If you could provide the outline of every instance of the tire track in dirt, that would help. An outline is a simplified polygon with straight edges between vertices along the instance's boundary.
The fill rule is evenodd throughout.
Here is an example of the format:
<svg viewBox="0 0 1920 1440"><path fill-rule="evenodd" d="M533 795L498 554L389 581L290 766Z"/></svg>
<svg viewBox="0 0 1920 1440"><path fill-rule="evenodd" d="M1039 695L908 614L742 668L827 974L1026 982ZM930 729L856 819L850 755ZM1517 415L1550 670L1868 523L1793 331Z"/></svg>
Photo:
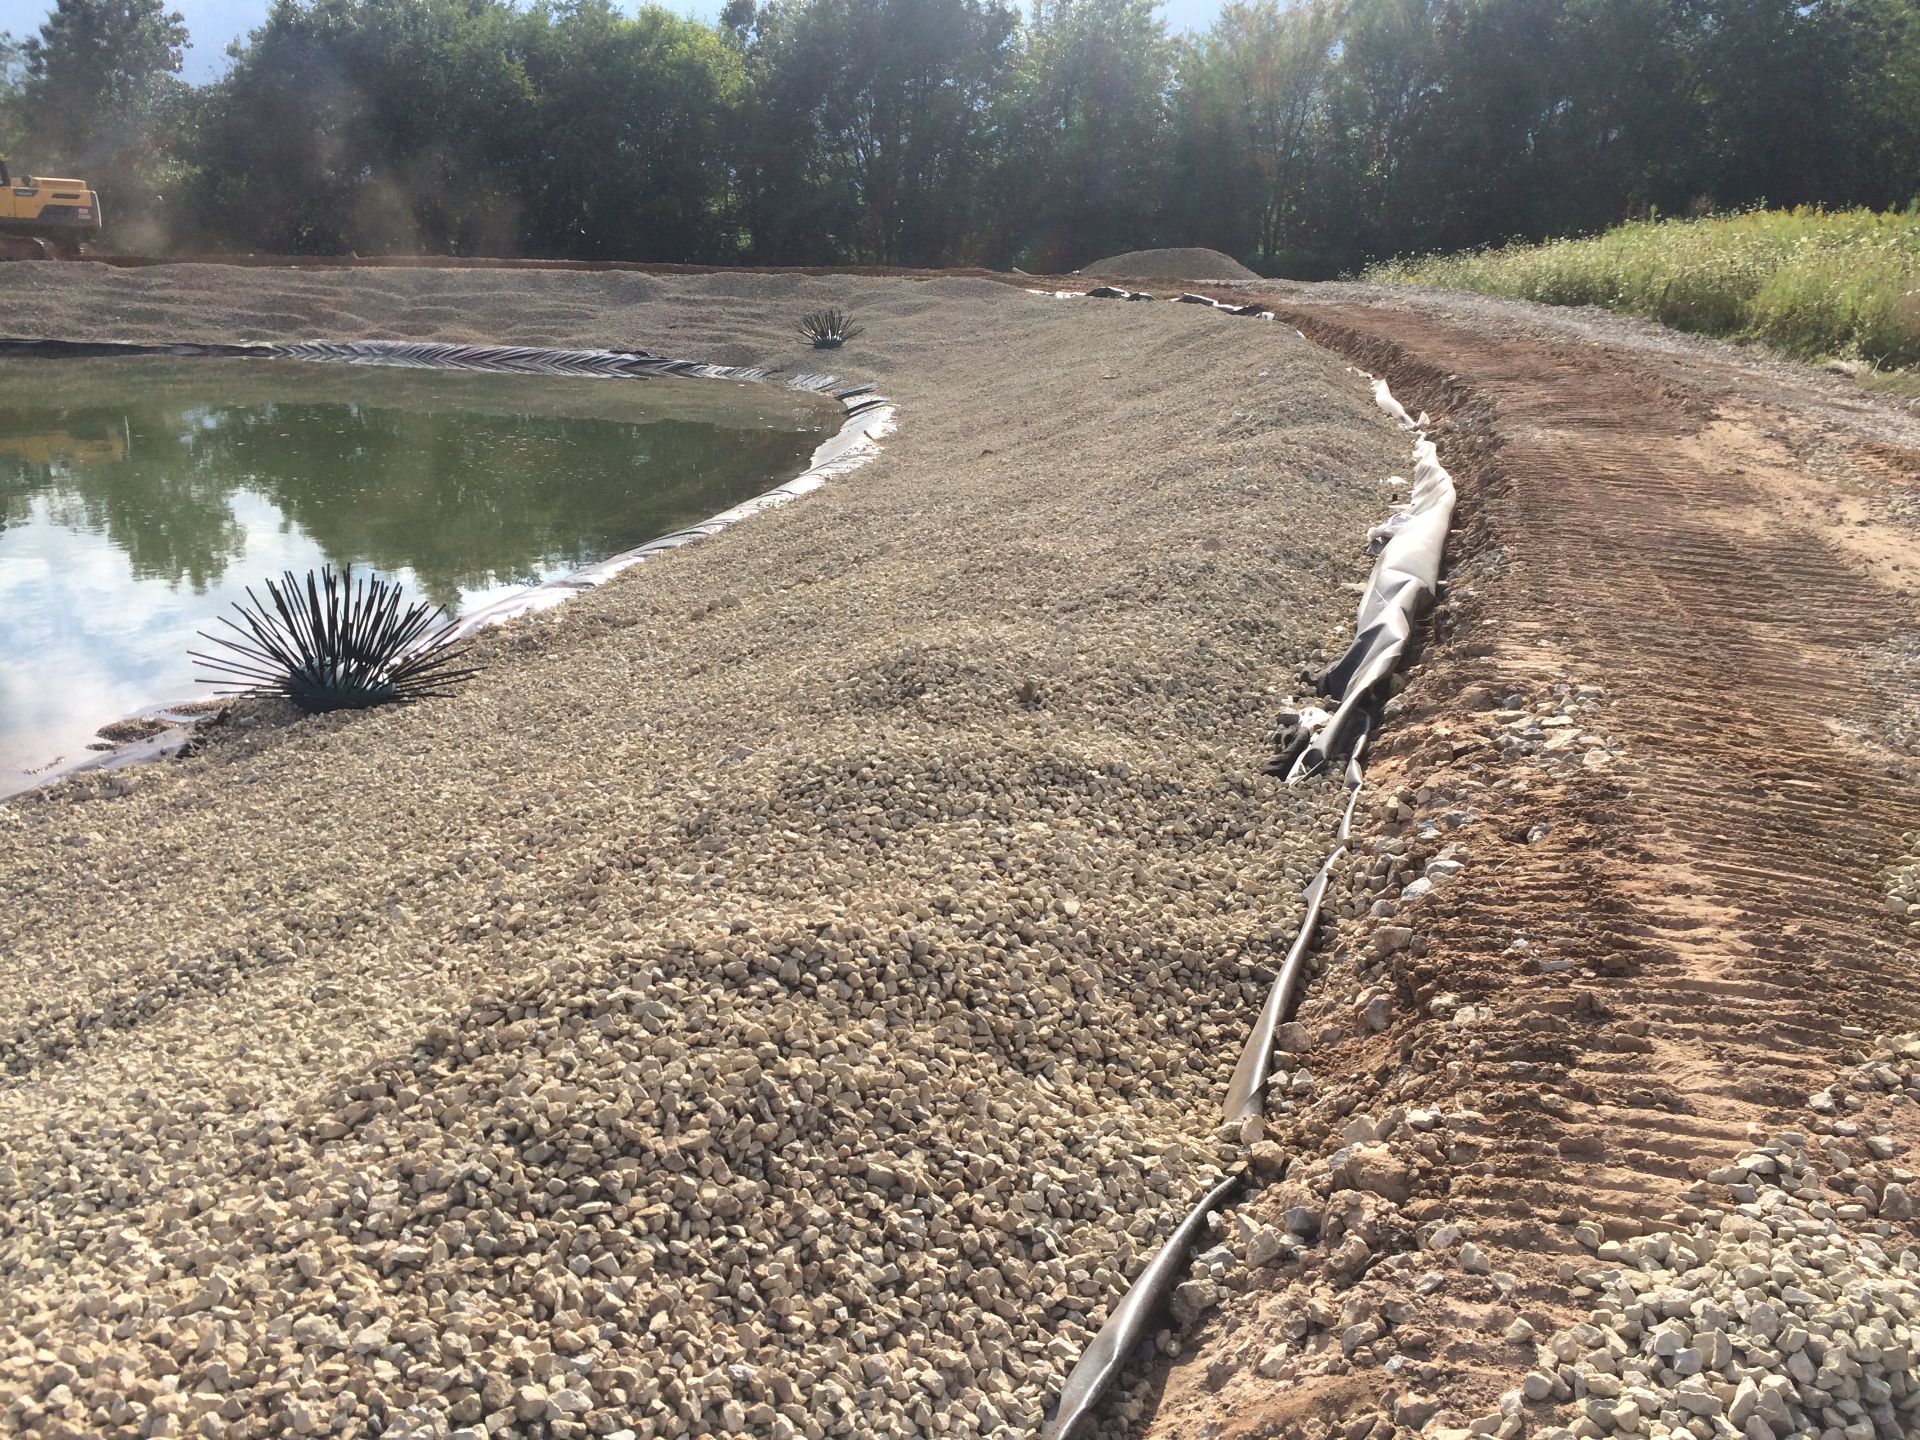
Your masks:
<svg viewBox="0 0 1920 1440"><path fill-rule="evenodd" d="M1749 1147L1750 1135L1802 1123L1807 1100L1875 1036L1920 1027L1920 931L1888 912L1884 876L1920 831L1920 769L1889 735L1920 694L1920 667L1886 665L1916 632L1908 478L1920 479L1920 455L1755 404L1706 358L1651 357L1600 344L1491 333L1410 307L1282 301L1279 317L1391 383L1406 407L1439 416L1441 453L1462 487L1451 589L1377 749L1369 783L1404 796L1469 775L1478 814L1458 835L1470 855L1460 876L1403 917L1423 942L1393 965L1398 1013L1386 1034L1318 1032L1310 1060L1316 1085L1378 1115L1390 1099L1484 1117L1457 1132L1444 1163L1423 1168L1404 1214L1416 1223L1459 1219L1514 1286L1441 1295L1380 1340L1317 1346L1310 1329L1294 1359L1267 1350L1289 1306L1342 1299L1310 1256L1233 1300L1193 1337L1198 1347L1154 1379L1148 1435L1389 1435L1393 1397L1411 1382L1434 1390L1463 1423L1518 1381L1532 1351L1500 1334L1518 1312L1543 1326L1581 1318L1561 1267L1583 1258L1570 1227L1590 1219L1615 1239L1651 1229L1691 1179ZM1550 765L1501 745L1505 697L1536 703L1555 685L1595 687L1607 752L1593 762ZM1310 1112L1282 1122L1273 1135L1294 1155L1333 1151L1342 1137ZM1332 951L1352 953L1375 923L1360 913L1342 923ZM1372 1272L1392 1288L1413 1275L1380 1259ZM1373 836L1411 834L1411 826L1375 814ZM1447 1024L1462 1003L1476 1023Z"/></svg>
<svg viewBox="0 0 1920 1440"><path fill-rule="evenodd" d="M1335 310L1295 316L1359 359L1391 337L1404 356L1384 366L1413 402L1428 403L1418 370L1442 359L1495 409L1484 518L1513 561L1508 580L1481 597L1476 625L1499 633L1468 665L1520 690L1563 678L1604 687L1613 699L1608 725L1630 760L1615 773L1540 806L1547 823L1599 852L1569 895L1564 845L1535 843L1500 876L1509 923L1531 936L1564 937L1578 978L1556 988L1630 1019L1650 1048L1576 1046L1566 1072L1623 1158L1675 1149L1671 1112L1720 1121L1677 1146L1688 1159L1710 1144L1729 1152L1745 1143L1744 1128L1798 1102L1848 1050L1850 1021L1875 1033L1920 1021L1919 970L1907 927L1886 915L1879 878L1920 824L1920 795L1905 757L1867 754L1847 737L1880 702L1862 658L1913 626L1913 607L1854 562L1828 535L1779 511L1772 488L1804 479L1764 416L1718 412L1597 348L1554 353L1536 341L1492 341L1404 315ZM1671 1196L1638 1165L1576 1160L1570 1188L1611 1200L1624 1222ZM1613 933L1567 935L1569 904L1621 917ZM1623 1103L1633 1076L1670 1092L1658 1112ZM1745 431L1746 448L1696 443L1715 418ZM1457 662L1440 646L1425 677L1443 689ZM1523 1007L1535 986L1520 986L1508 999ZM1511 1181L1485 1186L1490 1201Z"/></svg>

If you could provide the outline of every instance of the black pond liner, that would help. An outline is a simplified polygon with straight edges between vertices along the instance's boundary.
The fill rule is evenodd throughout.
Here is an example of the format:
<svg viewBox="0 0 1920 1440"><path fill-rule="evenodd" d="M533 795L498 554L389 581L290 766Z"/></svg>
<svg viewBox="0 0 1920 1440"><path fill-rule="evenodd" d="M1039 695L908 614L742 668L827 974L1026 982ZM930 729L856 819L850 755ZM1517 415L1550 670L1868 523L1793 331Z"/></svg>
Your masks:
<svg viewBox="0 0 1920 1440"><path fill-rule="evenodd" d="M76 341L0 337L0 358L80 359L143 356L274 359L373 366L599 378L681 377L765 383L773 378L768 370L674 359L638 350L583 350L376 340L237 343ZM467 637L487 627L558 605L647 559L714 534L747 517L793 501L873 458L879 440L893 429L896 407L867 384L842 386L829 374L799 373L784 380L789 389L829 396L841 403L846 416L839 430L816 448L805 471L779 485L696 524L504 598L455 620L448 638ZM165 745L137 744L47 772L43 784L73 774L164 757ZM145 714L175 718L172 706L151 707Z"/></svg>
<svg viewBox="0 0 1920 1440"><path fill-rule="evenodd" d="M1344 755L1347 798L1329 855L1304 892L1304 915L1228 1084L1222 1120L1236 1123L1262 1116L1276 1032L1296 1010L1304 984L1306 965L1335 868L1345 854L1364 775L1362 756L1373 722L1373 707L1404 651L1416 623L1437 595L1439 572L1457 492L1431 441L1420 433L1414 446L1415 482L1411 496L1375 534L1384 538L1359 607L1354 640L1317 683L1321 693L1335 703L1334 711L1310 710L1302 714L1286 748L1266 768L1292 784L1324 771L1335 757ZM1100 1406L1141 1341L1149 1336L1207 1226L1207 1216L1236 1198L1248 1175L1238 1166L1201 1195L1118 1301L1069 1374L1044 1434L1045 1440L1079 1440L1097 1417ZM1188 293L1172 302L1203 305L1235 315L1276 318L1256 305L1237 306ZM1381 381L1369 376L1378 405L1405 428L1419 429ZM1102 286L1092 298L1148 298ZM1080 292L1032 290L1029 294L1076 299Z"/></svg>

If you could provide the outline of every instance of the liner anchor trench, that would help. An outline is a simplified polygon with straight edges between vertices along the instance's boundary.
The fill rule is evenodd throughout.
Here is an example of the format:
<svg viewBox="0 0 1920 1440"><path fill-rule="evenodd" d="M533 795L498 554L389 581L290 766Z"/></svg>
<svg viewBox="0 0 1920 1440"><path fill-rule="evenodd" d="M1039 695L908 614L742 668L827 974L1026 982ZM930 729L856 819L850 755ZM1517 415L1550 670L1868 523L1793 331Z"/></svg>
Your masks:
<svg viewBox="0 0 1920 1440"><path fill-rule="evenodd" d="M1368 376L1380 408L1415 434L1413 492L1372 535L1382 542L1359 607L1354 640L1319 683L1335 710L1308 712L1290 744L1268 769L1294 784L1326 769L1333 757L1345 753L1347 800L1330 854L1303 894L1307 907L1228 1085L1222 1118L1231 1123L1262 1115L1277 1030L1295 1011L1304 983L1306 964L1335 867L1344 856L1363 779L1362 755L1373 723L1369 706L1398 663L1418 621L1438 593L1439 572L1456 497L1454 484L1421 426L1395 401L1385 381ZM1240 1195L1247 1176L1238 1166L1201 1196L1119 1300L1068 1376L1044 1440L1077 1440L1086 1435L1105 1397L1140 1341L1146 1338L1207 1227L1207 1216Z"/></svg>

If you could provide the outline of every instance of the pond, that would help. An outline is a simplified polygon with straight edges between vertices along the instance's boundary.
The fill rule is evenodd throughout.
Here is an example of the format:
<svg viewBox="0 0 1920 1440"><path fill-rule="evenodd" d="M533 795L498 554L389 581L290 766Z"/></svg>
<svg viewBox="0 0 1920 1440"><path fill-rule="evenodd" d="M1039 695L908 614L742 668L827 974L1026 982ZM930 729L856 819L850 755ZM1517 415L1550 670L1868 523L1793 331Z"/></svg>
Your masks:
<svg viewBox="0 0 1920 1440"><path fill-rule="evenodd" d="M592 379L394 369L282 360L138 358L0 361L0 797L30 786L46 771L85 755L100 725L157 705L207 697L187 652L249 584L328 563L372 570L457 615L704 519L799 473L843 418L837 403L775 385L700 379Z"/></svg>

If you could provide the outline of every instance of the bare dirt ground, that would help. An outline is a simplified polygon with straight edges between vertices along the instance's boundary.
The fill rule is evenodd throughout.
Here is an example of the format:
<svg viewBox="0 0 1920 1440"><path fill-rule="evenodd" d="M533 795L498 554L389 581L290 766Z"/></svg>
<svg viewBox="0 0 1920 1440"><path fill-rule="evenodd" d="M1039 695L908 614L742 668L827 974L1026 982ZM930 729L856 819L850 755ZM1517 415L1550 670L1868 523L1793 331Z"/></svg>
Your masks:
<svg viewBox="0 0 1920 1440"><path fill-rule="evenodd" d="M1891 1253L1914 1242L1907 1149L1920 1135L1911 1103L1889 1109L1826 1089L1880 1038L1920 1027L1920 934L1890 886L1918 832L1920 430L1909 415L1816 371L1598 316L1454 297L1314 286L1275 297L1282 319L1391 382L1408 408L1433 412L1443 455L1462 485L1450 594L1391 714L1369 778L1380 790L1360 847L1370 862L1307 1012L1313 1090L1273 1137L1298 1158L1250 1209L1270 1222L1300 1204L1313 1220L1300 1258L1227 1304L1140 1400L1151 1436L1382 1435L1394 1430L1610 1433L1580 1375L1556 1370L1535 1340L1606 1309L1594 1248L1722 1215L1696 1181L1716 1171L1727 1215L1756 1199L1747 1170L1720 1171L1764 1138L1807 1131L1843 1230ZM1915 1434L1913 1406L1855 1417L1796 1411L1766 1433ZM1378 1130L1401 1165L1385 1186L1351 1178L1351 1148ZM1393 1002L1381 1032L1353 1018L1370 980ZM1338 1262L1342 1234L1363 1234L1372 1253L1358 1275ZM1435 855L1444 884L1399 891ZM1911 1276L1868 1291L1910 1306ZM1650 1401L1628 1423L1666 1433ZM1670 1370L1645 1381L1670 1406ZM1445 1119L1409 1128L1407 1106Z"/></svg>

